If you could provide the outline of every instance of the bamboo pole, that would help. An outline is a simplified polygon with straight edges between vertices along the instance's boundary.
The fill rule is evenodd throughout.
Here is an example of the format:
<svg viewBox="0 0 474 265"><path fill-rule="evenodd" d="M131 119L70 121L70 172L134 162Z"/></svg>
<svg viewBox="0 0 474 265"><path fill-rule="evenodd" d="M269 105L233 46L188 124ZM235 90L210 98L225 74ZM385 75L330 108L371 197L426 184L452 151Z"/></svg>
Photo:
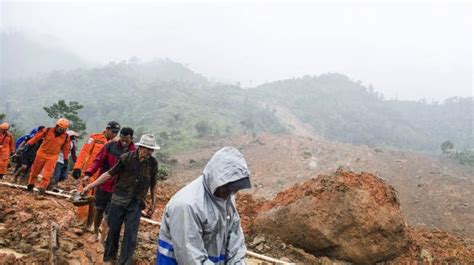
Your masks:
<svg viewBox="0 0 474 265"><path fill-rule="evenodd" d="M59 248L59 239L58 234L59 226L58 224L53 222L51 225L50 237L49 246L49 257L50 255L49 263L54 265L57 264L57 259L56 252Z"/></svg>
<svg viewBox="0 0 474 265"><path fill-rule="evenodd" d="M247 250L247 255L250 256L266 261L276 264L281 264L285 265L290 264L295 264L273 258ZM71 196L62 192L60 192L46 191L46 194L65 198L69 199ZM0 185L8 186L9 187L16 188L27 189L27 187L22 185L9 183L7 182L0 182ZM148 218L142 217L141 216L141 221L155 225L161 226L161 223L157 221Z"/></svg>

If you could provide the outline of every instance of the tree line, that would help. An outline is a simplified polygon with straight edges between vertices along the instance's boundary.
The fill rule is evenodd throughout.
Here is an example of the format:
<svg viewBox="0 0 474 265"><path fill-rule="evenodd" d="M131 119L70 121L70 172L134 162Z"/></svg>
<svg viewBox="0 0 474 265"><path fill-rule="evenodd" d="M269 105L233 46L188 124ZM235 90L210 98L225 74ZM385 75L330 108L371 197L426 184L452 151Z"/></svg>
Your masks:
<svg viewBox="0 0 474 265"><path fill-rule="evenodd" d="M308 76L269 83L250 89L242 89L237 85L212 82L181 64L166 59L141 64L136 58L91 69L79 69L67 71L57 71L34 78L18 79L0 84L4 102L0 109L17 127L26 130L49 119L48 115L55 115L54 111L45 112L39 110L55 105L63 109L76 109L76 116L86 122L88 133L103 129L107 120L118 120L121 124L135 128L138 133L155 133L163 146L172 150L187 148L201 142L237 134L265 132L276 133L286 133L289 126L278 119L273 105L283 105L302 121L311 125L316 133L329 139L356 144L433 152L439 151L439 144L449 139L461 149L473 148L472 118L474 106L472 98L451 98L441 102L387 100L371 86L366 86L340 74L325 74L318 76ZM79 131L87 129L78 123Z"/></svg>

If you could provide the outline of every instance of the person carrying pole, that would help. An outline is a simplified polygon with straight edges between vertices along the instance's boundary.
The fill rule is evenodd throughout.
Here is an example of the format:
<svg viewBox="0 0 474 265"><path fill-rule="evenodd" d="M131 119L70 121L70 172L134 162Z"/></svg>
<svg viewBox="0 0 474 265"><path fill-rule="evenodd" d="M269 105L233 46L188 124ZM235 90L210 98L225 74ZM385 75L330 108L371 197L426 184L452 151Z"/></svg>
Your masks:
<svg viewBox="0 0 474 265"><path fill-rule="evenodd" d="M146 197L149 190L151 194L151 203L147 211L147 216L152 216L155 210L156 204L156 189L158 169L158 162L152 155L153 151L160 148L156 143L154 135L146 134L141 137L140 142L134 144L139 147L134 151L128 152L122 155L116 164L108 171L104 173L94 182L85 187L83 193L96 187L104 183L115 175L116 177L115 187L112 195L109 212L108 221L109 230L105 244L103 261L114 264L117 258L117 256L122 225L125 224L124 234L118 264L133 264L133 258L137 242L138 231L142 212L146 206Z"/></svg>
<svg viewBox="0 0 474 265"><path fill-rule="evenodd" d="M115 121L110 121L103 132L99 133L91 134L86 142L82 147L74 166L72 175L74 179L81 179L78 187L78 191L82 191L83 187L88 184L84 180L84 171L90 167L97 155L105 144L115 138L120 129L120 124ZM78 224L84 224L84 230L88 230L91 228L94 216L95 207L94 206L94 202L91 202L87 205L76 208L76 216ZM89 181L94 181L98 175L98 172L91 176ZM95 190L90 190L88 195L94 195Z"/></svg>
<svg viewBox="0 0 474 265"><path fill-rule="evenodd" d="M38 150L30 172L27 189L29 192L33 192L37 176L42 172L42 179L38 187L39 191L39 195L43 196L47 188L53 175L57 160L61 150L66 158L69 156L70 148L70 141L69 137L66 133L66 131L69 126L69 121L63 117L57 120L55 127L47 128L38 133L26 143L24 150L26 152L39 141L43 141ZM67 159L65 159L64 163L67 163Z"/></svg>
<svg viewBox="0 0 474 265"><path fill-rule="evenodd" d="M116 164L121 155L128 152L136 150L133 140L133 129L128 127L123 127L120 131L119 140L115 141L111 141L104 145L104 146L94 160L93 164L85 172L84 182L88 184L88 179L99 171L99 175L102 175ZM99 240L102 244L108 231L107 220L103 223L104 214L107 219L108 211L110 207L110 203L115 185L115 176L96 188L95 197L95 204L94 233L98 238L99 234L99 227L101 231Z"/></svg>

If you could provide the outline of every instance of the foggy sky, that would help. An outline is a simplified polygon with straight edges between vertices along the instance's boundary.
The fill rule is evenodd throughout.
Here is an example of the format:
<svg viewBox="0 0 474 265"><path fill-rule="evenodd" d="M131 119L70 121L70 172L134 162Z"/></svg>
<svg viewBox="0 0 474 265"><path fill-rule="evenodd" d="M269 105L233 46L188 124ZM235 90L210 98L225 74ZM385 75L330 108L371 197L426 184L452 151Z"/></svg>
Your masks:
<svg viewBox="0 0 474 265"><path fill-rule="evenodd" d="M90 62L103 64L136 56L145 61L155 58L167 58L184 64L207 77L220 81L235 83L239 81L243 87L255 86L265 82L330 72L346 73L352 80L360 80L366 85L371 84L388 98L409 99L419 99L423 98L440 100L453 96L472 96L472 4L423 3L381 4L338 4L310 3L300 4L282 3L278 4L184 3L169 4L165 3L23 3L1 2L1 29L29 32L38 35L47 35L55 43L75 53Z"/></svg>

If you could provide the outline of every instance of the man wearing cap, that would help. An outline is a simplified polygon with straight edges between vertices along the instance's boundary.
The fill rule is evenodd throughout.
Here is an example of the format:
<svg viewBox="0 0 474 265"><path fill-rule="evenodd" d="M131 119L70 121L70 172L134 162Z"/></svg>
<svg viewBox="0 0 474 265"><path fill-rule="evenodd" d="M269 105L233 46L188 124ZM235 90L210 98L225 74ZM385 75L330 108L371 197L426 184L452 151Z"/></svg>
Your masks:
<svg viewBox="0 0 474 265"><path fill-rule="evenodd" d="M32 166L28 182L28 191L32 192L38 175L42 172L43 177L39 186L39 194L43 195L49 183L54 171L59 154L62 150L65 158L69 157L70 147L70 140L66 132L70 122L67 119L61 118L57 122L55 127L44 129L36 134L33 138L29 140L25 146L24 151L26 152L39 141L43 141L38 150ZM67 163L67 159L63 161Z"/></svg>
<svg viewBox="0 0 474 265"><path fill-rule="evenodd" d="M7 172L9 160L9 157L12 156L15 150L15 142L12 134L8 131L9 127L9 123L3 123L1 124L0 125L0 179L4 178L3 177Z"/></svg>
<svg viewBox="0 0 474 265"><path fill-rule="evenodd" d="M137 237L140 220L141 212L145 207L145 200L149 189L151 196L151 204L146 214L150 216L154 213L156 204L156 187L158 167L158 162L152 155L153 151L160 148L156 143L154 135L148 134L144 134L141 138L139 143L134 144L139 147L134 151L128 152L122 155L116 164L108 171L103 174L95 181L84 188L83 194L88 191L102 184L113 176L116 176L115 188L112 195L109 212L108 221L109 230L106 241L103 262L114 262L117 256L121 226L125 221L125 227L124 238L121 245L119 264L133 264L133 257L136 246Z"/></svg>
<svg viewBox="0 0 474 265"><path fill-rule="evenodd" d="M84 179L95 174L95 173L99 171L99 175L111 169L117 162L121 155L128 152L136 150L133 140L133 129L128 127L123 127L120 131L119 139L116 141L111 141L104 145L104 146L94 160L91 166L86 170ZM99 233L99 227L101 227L101 235L100 240L102 243L108 230L106 222L102 222L104 215L108 215L108 210L115 184L115 177L112 177L101 185L96 188L95 196L95 204L94 233L97 237Z"/></svg>
<svg viewBox="0 0 474 265"><path fill-rule="evenodd" d="M83 146L74 165L72 175L75 179L79 179L83 175L83 171L89 168L92 164L95 158L105 144L116 136L120 129L120 124L115 121L110 121L103 132L99 133L91 134L86 142ZM79 223L84 223L86 230L90 228L92 224L94 215L94 205L92 202L91 204L76 208L76 216ZM83 187L88 183L89 177L87 177L82 179L77 190L81 191ZM89 180L94 181L99 174L91 175ZM94 195L94 190L89 191L89 195Z"/></svg>
<svg viewBox="0 0 474 265"><path fill-rule="evenodd" d="M225 147L214 154L204 169L203 174L191 183L184 187L174 195L165 207L160 228L156 264L245 264L246 247L244 237L235 203L235 193L240 190L250 188L250 174L244 157L238 150L232 147Z"/></svg>

